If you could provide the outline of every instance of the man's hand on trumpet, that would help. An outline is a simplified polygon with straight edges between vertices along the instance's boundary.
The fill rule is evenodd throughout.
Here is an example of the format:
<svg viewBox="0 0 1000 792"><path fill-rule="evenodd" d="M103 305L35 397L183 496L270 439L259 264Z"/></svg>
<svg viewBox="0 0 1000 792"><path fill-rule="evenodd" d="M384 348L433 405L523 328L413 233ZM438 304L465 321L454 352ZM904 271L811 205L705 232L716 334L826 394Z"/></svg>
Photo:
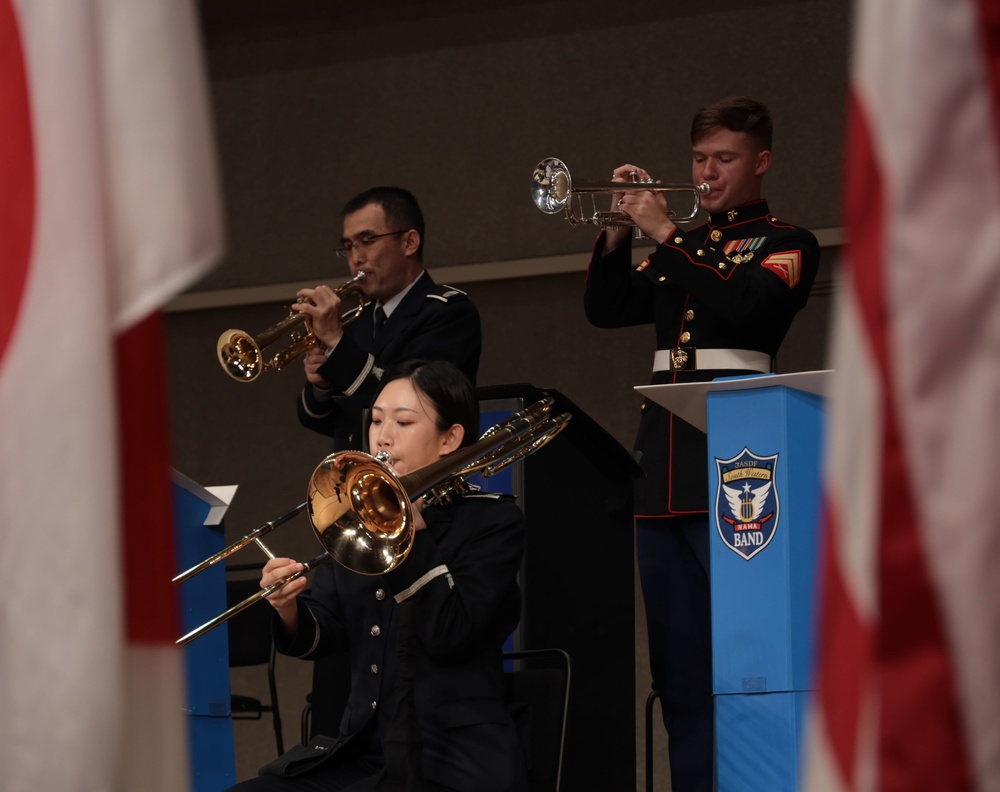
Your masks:
<svg viewBox="0 0 1000 792"><path fill-rule="evenodd" d="M328 389L332 386L317 373L326 360L325 350L332 349L343 335L343 326L341 312L341 298L335 290L323 284L312 289L302 289L296 293L299 301L291 307L309 316L313 334L323 346L314 347L303 357L306 380L317 388Z"/></svg>
<svg viewBox="0 0 1000 792"><path fill-rule="evenodd" d="M612 194L612 210L626 213L648 238L658 242L666 239L677 227L669 217L669 211L665 193L641 190L629 190ZM631 184L635 181L652 180L650 174L643 168L630 164L624 164L613 171L612 181ZM608 251L618 247L630 237L632 232L630 226L623 226L613 231L608 230L605 244Z"/></svg>
<svg viewBox="0 0 1000 792"><path fill-rule="evenodd" d="M306 354L303 359L306 378L309 383L321 389L328 390L333 386L321 376L318 372L320 368L327 360L325 349L321 346L313 346Z"/></svg>
<svg viewBox="0 0 1000 792"><path fill-rule="evenodd" d="M297 296L300 301L291 306L296 310L308 315L312 328L313 333L327 349L333 348L343 335L343 326L341 314L341 298L334 289L326 285L320 285L313 289L306 288L298 291Z"/></svg>

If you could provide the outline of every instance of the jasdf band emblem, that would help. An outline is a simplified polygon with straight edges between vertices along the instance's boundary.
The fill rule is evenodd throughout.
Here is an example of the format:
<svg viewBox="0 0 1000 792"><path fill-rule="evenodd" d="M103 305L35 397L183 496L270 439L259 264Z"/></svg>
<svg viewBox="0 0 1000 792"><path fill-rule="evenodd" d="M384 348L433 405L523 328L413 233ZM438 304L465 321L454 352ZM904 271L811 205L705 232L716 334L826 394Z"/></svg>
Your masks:
<svg viewBox="0 0 1000 792"><path fill-rule="evenodd" d="M740 454L728 460L716 459L718 478L715 512L717 528L724 543L737 554L748 560L765 548L774 536L779 520L779 501L775 481L775 473L778 455L759 456L744 448Z"/></svg>

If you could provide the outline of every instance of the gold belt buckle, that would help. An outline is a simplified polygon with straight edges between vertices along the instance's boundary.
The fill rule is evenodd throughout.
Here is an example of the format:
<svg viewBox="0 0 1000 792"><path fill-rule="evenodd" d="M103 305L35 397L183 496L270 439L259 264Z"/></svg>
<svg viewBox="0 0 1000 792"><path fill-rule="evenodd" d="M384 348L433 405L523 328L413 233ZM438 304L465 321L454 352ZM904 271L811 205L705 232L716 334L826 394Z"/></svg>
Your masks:
<svg viewBox="0 0 1000 792"><path fill-rule="evenodd" d="M673 372L697 371L697 353L696 348L686 347L678 347L669 350L670 362L670 370Z"/></svg>

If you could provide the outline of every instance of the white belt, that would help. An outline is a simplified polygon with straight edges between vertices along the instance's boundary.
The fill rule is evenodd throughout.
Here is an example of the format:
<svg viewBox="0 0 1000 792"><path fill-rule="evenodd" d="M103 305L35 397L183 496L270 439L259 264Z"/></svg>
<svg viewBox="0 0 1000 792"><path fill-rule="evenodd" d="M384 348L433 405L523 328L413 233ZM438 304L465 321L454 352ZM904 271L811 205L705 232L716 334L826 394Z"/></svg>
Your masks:
<svg viewBox="0 0 1000 792"><path fill-rule="evenodd" d="M772 358L765 353L751 350L679 347L677 348L656 351L654 358L653 371L673 371L726 370L749 370L765 373L772 372Z"/></svg>

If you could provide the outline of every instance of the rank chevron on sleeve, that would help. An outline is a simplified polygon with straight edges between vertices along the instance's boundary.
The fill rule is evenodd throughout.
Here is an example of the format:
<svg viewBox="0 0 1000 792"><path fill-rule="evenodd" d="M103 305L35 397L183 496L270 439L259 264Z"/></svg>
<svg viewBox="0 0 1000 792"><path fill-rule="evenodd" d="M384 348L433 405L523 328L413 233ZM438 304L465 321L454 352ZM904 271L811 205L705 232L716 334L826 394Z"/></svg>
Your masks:
<svg viewBox="0 0 1000 792"><path fill-rule="evenodd" d="M801 251L795 250L772 254L762 261L760 265L780 276L790 288L794 288L799 282L801 275Z"/></svg>

